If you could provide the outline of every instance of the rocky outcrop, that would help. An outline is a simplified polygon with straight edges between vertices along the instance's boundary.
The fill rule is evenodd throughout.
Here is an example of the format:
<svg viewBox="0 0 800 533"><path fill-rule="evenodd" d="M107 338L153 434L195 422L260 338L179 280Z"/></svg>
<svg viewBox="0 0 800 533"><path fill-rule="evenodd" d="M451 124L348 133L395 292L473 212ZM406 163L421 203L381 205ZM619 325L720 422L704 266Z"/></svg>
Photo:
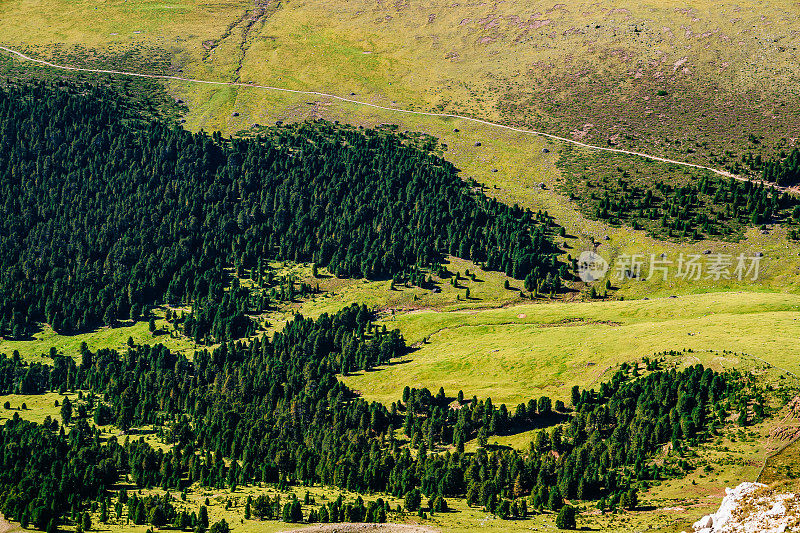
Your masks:
<svg viewBox="0 0 800 533"><path fill-rule="evenodd" d="M728 488L719 508L714 514L705 516L693 524L693 533L780 533L792 531L800 531L800 500L795 493L782 493L768 489L765 484L745 482L732 489Z"/></svg>

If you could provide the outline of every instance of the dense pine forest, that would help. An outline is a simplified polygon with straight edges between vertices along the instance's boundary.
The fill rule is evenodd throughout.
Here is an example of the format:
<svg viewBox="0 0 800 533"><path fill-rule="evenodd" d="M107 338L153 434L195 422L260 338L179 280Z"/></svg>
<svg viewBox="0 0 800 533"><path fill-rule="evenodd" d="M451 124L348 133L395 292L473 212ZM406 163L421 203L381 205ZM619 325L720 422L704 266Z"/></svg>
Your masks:
<svg viewBox="0 0 800 533"><path fill-rule="evenodd" d="M255 306L238 298L222 301L231 283L231 269L255 268L259 260L278 259L313 262L340 276L378 278L437 264L444 254L452 254L533 282L566 278L566 266L557 264L550 217L488 199L458 177L458 170L424 144L386 130L371 130L318 122L268 128L255 137L224 139L218 134L191 133L174 124L144 118L113 91L90 87L34 85L0 90L0 268L0 335L24 339L40 321L51 324L57 332L75 332L139 315L154 303L194 304L208 316L226 316L226 324L204 323L195 333L221 340L253 332L246 316Z"/></svg>
<svg viewBox="0 0 800 533"><path fill-rule="evenodd" d="M712 239L735 240L741 238L747 227L785 223L796 224L800 219L800 203L796 197L784 191L777 191L768 183L760 183L716 176L709 173L697 173L676 167L664 169L663 165L650 162L583 154L575 150L566 149L559 164L566 178L562 188L587 216L616 225L625 224L635 229L641 229L658 238L673 240L691 240ZM764 181L787 185L796 180L800 152L796 150L786 158L764 163L749 160L752 170L763 171Z"/></svg>
<svg viewBox="0 0 800 533"><path fill-rule="evenodd" d="M646 367L625 365L597 391L573 389L571 408L544 397L517 406L514 412L486 401L410 389L390 407L362 400L335 378L339 372L372 368L405 352L406 344L398 332L376 328L368 308L355 305L315 320L297 317L271 339L264 337L248 343L233 342L196 353L193 362L160 346L134 345L125 352L81 349L80 365L54 351L51 364L27 364L17 356L0 358L0 381L7 390L31 392L86 390L77 409L66 399L61 408L62 420L37 425L14 418L1 429L0 509L5 515L48 530L77 519L94 501L108 506L117 475L128 475L139 488L158 487L179 492L191 484L230 489L256 483L273 483L279 486L325 484L363 493L381 492L404 498L409 511L428 506L437 510L447 509L446 497L462 497L505 518L522 517L537 509L559 510L565 499L602 499L601 505L635 507L638 482L682 475L688 464L672 461L657 465L648 459L666 442L678 449L712 437L727 422L731 409L737 409L742 426L765 414L753 377L732 372L722 374L695 365L682 371L659 369L660 361L648 361ZM464 453L463 440L503 432L516 425L542 427L525 452L481 447L474 453ZM122 430L150 423L162 428L168 451L157 450L140 440L104 441L85 420L91 415L99 426L111 423ZM282 513L269 502L258 503L264 518L331 520L332 508L321 509L309 517L297 517L291 506ZM157 520L188 528L192 521L165 508L159 511ZM374 508L352 516L384 521L388 508ZM747 414L750 397L756 397L753 415ZM52 498L54 493L69 494L69 498Z"/></svg>
<svg viewBox="0 0 800 533"><path fill-rule="evenodd" d="M772 182L782 186L789 186L796 185L800 180L800 149L794 148L791 153L784 157L777 158L766 162L761 166L762 176L765 181ZM758 170L758 165L754 167Z"/></svg>

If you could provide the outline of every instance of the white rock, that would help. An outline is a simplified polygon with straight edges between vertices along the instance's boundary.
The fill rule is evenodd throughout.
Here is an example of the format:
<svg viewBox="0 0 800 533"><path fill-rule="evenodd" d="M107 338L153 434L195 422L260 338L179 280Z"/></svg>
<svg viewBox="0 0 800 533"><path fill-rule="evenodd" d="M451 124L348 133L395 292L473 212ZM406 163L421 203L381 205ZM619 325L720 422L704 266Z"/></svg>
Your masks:
<svg viewBox="0 0 800 533"><path fill-rule="evenodd" d="M739 501L745 496L767 485L759 483L744 482L734 488L726 488L726 495L723 499L717 512L702 518L693 525L695 533L721 533L726 530L725 526L731 519L733 511L737 508Z"/></svg>
<svg viewBox="0 0 800 533"><path fill-rule="evenodd" d="M772 516L783 516L786 512L786 507L780 502L776 502L770 510L766 512L767 515Z"/></svg>
<svg viewBox="0 0 800 533"><path fill-rule="evenodd" d="M696 531L701 531L705 529L709 529L713 527L713 519L711 515L707 515L696 521L693 525L693 529Z"/></svg>

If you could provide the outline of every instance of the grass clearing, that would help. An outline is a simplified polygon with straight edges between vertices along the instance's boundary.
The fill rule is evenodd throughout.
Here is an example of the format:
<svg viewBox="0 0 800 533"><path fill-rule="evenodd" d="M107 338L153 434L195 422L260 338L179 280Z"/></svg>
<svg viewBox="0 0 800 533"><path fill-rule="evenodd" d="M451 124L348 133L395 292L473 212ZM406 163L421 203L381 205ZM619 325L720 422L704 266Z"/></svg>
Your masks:
<svg viewBox="0 0 800 533"><path fill-rule="evenodd" d="M60 335L47 325L42 325L42 329L29 340L0 339L0 353L12 354L16 349L27 361L47 362L50 349L54 348L65 355L75 358L79 357L81 344L85 341L90 350L94 351L105 348L123 352L127 347L128 339L132 338L135 344L163 344L173 351L185 354L187 357L191 357L195 347L192 341L181 336L172 335L170 324L165 321L163 311L156 308L154 313L157 330L155 335L150 333L148 321L142 320L135 323L131 321L122 321L115 328L103 327L91 332L72 335Z"/></svg>
<svg viewBox="0 0 800 533"><path fill-rule="evenodd" d="M431 284L423 288L407 284L398 284L391 290L391 280L374 281L359 279L342 279L327 275L320 279L304 278L307 283L319 283L321 294L297 307L305 316L317 316L322 312L333 312L351 303L362 303L380 310L385 314L393 314L415 309L435 309L445 311L488 308L525 302L520 296L522 282L509 277L501 272L484 270L471 261L450 256L442 263L452 275L447 279L431 274ZM450 284L455 273L459 273L458 288ZM509 289L505 289L505 282L509 283ZM469 299L465 294L469 288ZM465 274L468 270L470 277Z"/></svg>
<svg viewBox="0 0 800 533"><path fill-rule="evenodd" d="M4 405L7 400L10 404L11 409L2 408L0 412L0 423L4 423L5 420L12 418L18 413L21 418L37 423L41 424L48 416L52 419L57 420L61 423L60 408L55 406L56 400L60 404L64 397L68 397L73 402L77 401L77 393L66 393L63 395L53 392L48 393L31 395L0 395L0 406ZM26 409L21 409L22 403L26 404Z"/></svg>
<svg viewBox="0 0 800 533"><path fill-rule="evenodd" d="M282 503L290 500L294 494L302 504L307 490L312 501L310 505L302 505L303 513L306 517L312 508L317 509L323 504L336 500L341 494L345 503L354 501L358 493L317 486L304 487L300 486L291 487L285 491L280 491L271 485L237 487L235 492L223 489L214 489L201 487L196 484L188 488L186 501L182 500L179 493L172 492L173 504L178 512L185 510L189 513L196 513L208 498L207 510L210 525L224 518L234 532L241 533L252 533L288 531L308 526L308 524L290 524L275 520L243 519L244 508L249 495L254 499L263 494L273 498L279 495ZM94 513L92 519L97 531L110 531L128 533L143 533L152 526L134 524L126 519L126 514L119 520L112 513L109 521L104 524L99 522L99 513ZM361 495L365 503L376 500L380 496L394 508L403 501L383 494ZM136 491L140 497L153 495L164 496L166 491L158 489ZM406 519L405 513L390 513L388 518L402 521Z"/></svg>
<svg viewBox="0 0 800 533"><path fill-rule="evenodd" d="M617 365L662 351L692 349L690 357L716 368L746 364L747 359L764 362L798 374L798 350L793 349L793 340L800 330L797 314L800 298L795 296L755 293L718 293L665 299L616 302L528 304L493 310L441 313L433 311L420 311L398 316L389 325L395 324L410 342L428 341L406 357L373 371L345 377L344 382L368 399L390 403L400 398L405 385L436 390L441 385L449 395L463 389L465 396L491 397L495 403L513 405L544 394L565 401L572 385L590 386Z"/></svg>
<svg viewBox="0 0 800 533"><path fill-rule="evenodd" d="M210 524L224 518L235 532L242 533L290 531L308 526L308 524L289 524L274 520L242 520L243 508L248 495L254 498L263 493L270 496L280 495L282 503L290 498L292 493L302 502L307 489L315 503L309 506L303 505L303 512L306 516L311 508L336 499L341 494L346 502L354 500L357 494L323 487L295 487L283 492L277 490L271 486L256 486L240 487L233 493L226 490L205 490L194 485L188 493L186 502L181 501L177 494L172 494L175 499L173 503L177 509L195 513L209 498L208 512ZM426 520L421 520L414 514L392 512L387 517L389 522L423 525L445 533L476 532L485 533L499 530L517 532L554 528L555 514L548 512L532 516L525 520L512 520L504 521L476 507L468 507L464 499L447 499L452 511L445 513L438 513ZM660 528L666 524L673 524L677 518L686 515L669 508L657 508L652 510L601 515L586 505L577 503L582 513L578 519L578 525L610 532L629 532L632 527L645 528L656 531L674 531ZM92 516L97 531L110 531L128 533L144 533L148 526L138 526L111 518L105 525L98 522L99 513ZM394 508L403 501L383 494L361 495L365 502L381 497ZM166 494L163 490L141 491L141 496ZM691 510L690 514L701 513L706 507L698 507Z"/></svg>
<svg viewBox="0 0 800 533"><path fill-rule="evenodd" d="M134 439L143 438L151 447L166 451L172 448L157 437L157 428L151 425L133 428L124 433L114 425L97 426L93 420L94 410L88 406L88 391L67 391L62 394L58 392L48 392L36 395L0 395L0 425L17 415L21 418L28 421L41 424L48 418L57 422L62 428L61 405L64 399L68 397L73 406L72 421L68 426L63 426L67 434L78 420L78 405L86 407L86 415L84 419L91 428L98 428L101 432L101 438L105 439L115 436L119 441L123 441L127 438ZM4 405L7 400L10 405L10 409L5 409ZM95 404L103 399L95 396L94 400ZM24 403L26 408L22 409Z"/></svg>

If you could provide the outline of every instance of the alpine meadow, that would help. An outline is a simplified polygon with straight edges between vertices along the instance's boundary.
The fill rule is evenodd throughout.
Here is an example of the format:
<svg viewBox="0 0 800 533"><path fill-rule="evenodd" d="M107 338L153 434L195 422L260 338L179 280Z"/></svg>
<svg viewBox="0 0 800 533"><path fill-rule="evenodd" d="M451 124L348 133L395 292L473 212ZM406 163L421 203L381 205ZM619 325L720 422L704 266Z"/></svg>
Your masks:
<svg viewBox="0 0 800 533"><path fill-rule="evenodd" d="M708 533L800 530L800 5L790 1L587 3L318 0L2 0L0 15L0 533L249 533L306 532L468 533L578 530Z"/></svg>

